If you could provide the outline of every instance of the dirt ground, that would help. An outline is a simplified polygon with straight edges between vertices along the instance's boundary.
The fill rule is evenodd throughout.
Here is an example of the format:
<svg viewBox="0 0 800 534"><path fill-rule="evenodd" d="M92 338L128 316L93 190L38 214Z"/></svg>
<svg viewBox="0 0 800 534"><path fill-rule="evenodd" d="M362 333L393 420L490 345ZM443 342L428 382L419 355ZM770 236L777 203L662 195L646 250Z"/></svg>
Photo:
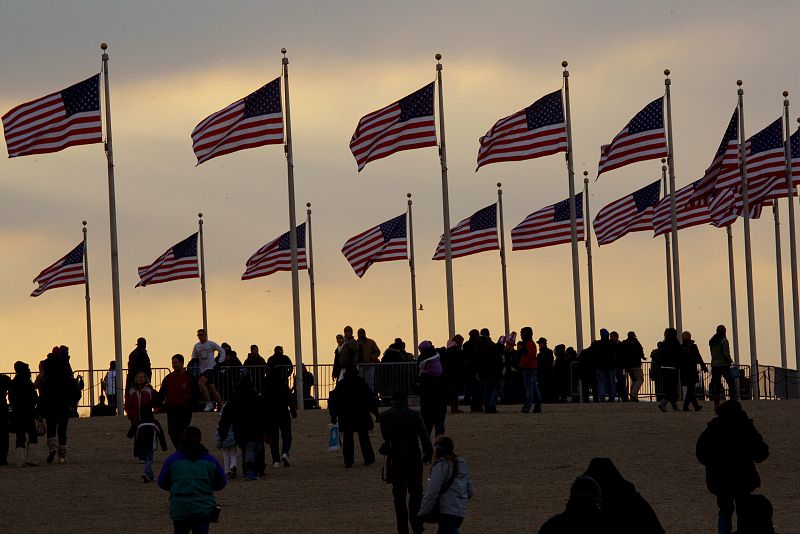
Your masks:
<svg viewBox="0 0 800 534"><path fill-rule="evenodd" d="M656 510L668 533L715 533L716 503L705 487L703 470L694 457L695 440L713 414L709 404L699 413L661 413L650 403L608 405L547 405L543 414L520 415L516 406L501 406L498 414L461 414L447 417L447 427L459 454L467 459L476 491L461 532L492 533L536 532L545 519L563 509L572 479L583 471L593 456L609 456ZM70 426L68 464L30 468L0 467L0 532L99 532L170 532L167 493L139 479L140 466L132 456L132 443L126 439L127 421L119 418L73 420ZM326 451L328 414L311 410L295 421L291 468L268 469L267 477L257 482L232 481L218 496L223 510L220 523L212 527L215 532L391 533L395 529L390 486L380 481L380 463L363 468L358 457L354 469L344 470L340 453ZM770 447L770 458L759 466L763 492L773 502L778 533L800 533L800 447L800 401L745 403L745 407ZM206 444L212 447L216 414L196 414L193 422L201 427ZM155 467L158 471L167 453L157 452ZM381 439L373 432L376 451Z"/></svg>

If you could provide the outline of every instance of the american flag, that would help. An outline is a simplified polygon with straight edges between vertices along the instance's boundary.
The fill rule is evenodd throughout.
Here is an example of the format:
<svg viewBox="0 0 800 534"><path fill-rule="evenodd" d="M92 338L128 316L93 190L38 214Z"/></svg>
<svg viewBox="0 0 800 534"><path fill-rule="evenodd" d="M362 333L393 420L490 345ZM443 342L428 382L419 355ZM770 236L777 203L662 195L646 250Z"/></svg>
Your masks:
<svg viewBox="0 0 800 534"><path fill-rule="evenodd" d="M97 143L102 143L102 124L100 106L99 74L62 90L20 105L7 112L2 119L9 158L10 157L56 152L72 146Z"/></svg>
<svg viewBox="0 0 800 534"><path fill-rule="evenodd" d="M497 232L497 204L495 203L480 210L471 216L463 220L451 229L451 248L452 258L465 256L489 250L499 250L499 242ZM445 249L444 236L442 236L438 245L433 260L445 260Z"/></svg>
<svg viewBox="0 0 800 534"><path fill-rule="evenodd" d="M290 234L287 232L258 249L247 261L245 272L242 276L242 281L269 275L279 271L291 271L291 253ZM298 270L307 269L305 222L296 227Z"/></svg>
<svg viewBox="0 0 800 534"><path fill-rule="evenodd" d="M735 170L738 166L739 153L738 130L738 106L734 112L728 124L714 158L696 187L689 202L693 203L705 201L709 201L714 192L724 188L719 187L718 180L723 173L727 174L731 169Z"/></svg>
<svg viewBox="0 0 800 534"><path fill-rule="evenodd" d="M710 224L718 228L726 227L734 223L738 215L736 208L736 195L732 189L725 189L716 194L709 204L708 208L710 220ZM757 208L759 216L761 210Z"/></svg>
<svg viewBox="0 0 800 534"><path fill-rule="evenodd" d="M601 157L598 170L598 176L604 172L619 168L632 163L651 159L664 157L668 156L663 114L663 96L650 103L641 110L610 143L601 147Z"/></svg>
<svg viewBox="0 0 800 534"><path fill-rule="evenodd" d="M487 164L506 161L519 161L567 151L567 139L561 89L543 97L521 111L497 121L491 129L479 140L480 144L477 161L477 168Z"/></svg>
<svg viewBox="0 0 800 534"><path fill-rule="evenodd" d="M137 268L140 280L135 287L144 287L148 285L189 278L199 278L200 274L198 264L198 233L195 233L171 247L150 265Z"/></svg>
<svg viewBox="0 0 800 534"><path fill-rule="evenodd" d="M362 277L370 266L374 263L379 262L408 259L407 242L406 214L402 214L351 238L345 243L342 249L343 254L350 264L358 277Z"/></svg>
<svg viewBox="0 0 800 534"><path fill-rule="evenodd" d="M349 145L360 172L368 162L386 157L396 152L432 146L436 146L437 142L434 115L434 83L432 82L417 91L386 107L366 115L360 119Z"/></svg>
<svg viewBox="0 0 800 534"><path fill-rule="evenodd" d="M602 208L593 221L593 225L599 246L608 244L632 232L653 230L653 216L655 207L659 200L660 190L660 179L651 184Z"/></svg>
<svg viewBox="0 0 800 534"><path fill-rule="evenodd" d="M529 215L511 231L512 251L532 249L571 242L571 231L570 204L569 198L554 204L543 208ZM575 194L576 211L577 237L579 241L583 241L585 237L583 210L582 193Z"/></svg>
<svg viewBox="0 0 800 534"><path fill-rule="evenodd" d="M42 271L32 282L40 284L29 296L35 297L40 295L50 289L87 283L84 270L84 244L82 242L66 255Z"/></svg>
<svg viewBox="0 0 800 534"><path fill-rule="evenodd" d="M709 209L709 201L690 203L689 201L701 180L698 180L677 190L675 195L676 203L676 221L678 230L700 225L712 223ZM653 217L654 237L671 232L671 195L666 195L656 206Z"/></svg>
<svg viewBox="0 0 800 534"><path fill-rule="evenodd" d="M272 144L283 144L283 118L281 100L280 76L247 96L231 104L225 108L209 116L196 126L191 135L193 142L193 149L196 156L198 165L213 158L241 150Z"/></svg>

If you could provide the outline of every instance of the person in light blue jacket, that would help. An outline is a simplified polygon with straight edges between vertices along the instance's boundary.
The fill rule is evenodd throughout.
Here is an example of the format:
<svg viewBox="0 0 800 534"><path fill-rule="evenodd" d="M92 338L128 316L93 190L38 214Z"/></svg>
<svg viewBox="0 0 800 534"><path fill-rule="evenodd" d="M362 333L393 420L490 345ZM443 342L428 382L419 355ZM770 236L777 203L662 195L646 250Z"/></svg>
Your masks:
<svg viewBox="0 0 800 534"><path fill-rule="evenodd" d="M467 511L467 501L474 495L472 483L466 461L455 454L453 440L446 436L440 436L434 446L434 462L420 508L419 516L426 522L438 522L437 534L458 534L459 530ZM434 510L438 500L438 513Z"/></svg>

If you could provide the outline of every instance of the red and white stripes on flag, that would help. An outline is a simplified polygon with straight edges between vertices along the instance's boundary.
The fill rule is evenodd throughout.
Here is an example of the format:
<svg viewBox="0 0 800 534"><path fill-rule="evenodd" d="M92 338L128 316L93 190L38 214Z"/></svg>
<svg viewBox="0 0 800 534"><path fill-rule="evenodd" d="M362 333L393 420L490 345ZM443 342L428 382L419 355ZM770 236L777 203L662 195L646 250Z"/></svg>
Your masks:
<svg viewBox="0 0 800 534"><path fill-rule="evenodd" d="M355 236L349 239L344 245L341 251L352 267L358 277L362 277L366 271L373 263L400 260L408 260L407 223L406 214L402 214Z"/></svg>
<svg viewBox="0 0 800 534"><path fill-rule="evenodd" d="M193 149L197 159L197 165L216 157L238 151L270 144L282 144L284 139L281 97L281 78L279 77L254 92L206 118L196 126L191 135L193 142Z"/></svg>
<svg viewBox="0 0 800 534"><path fill-rule="evenodd" d="M660 186L660 179L649 185L607 205L599 211L593 222L596 237L599 245L608 244L632 232L653 230L653 216L655 207L659 200Z"/></svg>
<svg viewBox="0 0 800 534"><path fill-rule="evenodd" d="M456 258L490 250L499 250L499 241L497 231L497 204L495 203L480 210L471 216L463 220L451 229L451 257ZM442 236L433 257L434 260L445 260L445 249L444 236Z"/></svg>
<svg viewBox="0 0 800 534"><path fill-rule="evenodd" d="M360 172L368 162L386 157L396 152L438 145L437 141L434 114L434 83L432 82L417 91L383 108L368 114L361 118L351 139L349 146Z"/></svg>
<svg viewBox="0 0 800 534"><path fill-rule="evenodd" d="M567 199L539 210L529 215L511 231L512 251L532 249L571 242L571 221L569 209L569 199ZM585 237L583 210L582 193L577 193L576 198L576 215L577 237L578 241L583 241Z"/></svg>
<svg viewBox="0 0 800 534"><path fill-rule="evenodd" d="M100 110L99 73L85 80L65 89L17 106L5 114L2 119L9 158L13 157L56 152L72 146L97 143L102 143L102 123Z"/></svg>
<svg viewBox="0 0 800 534"><path fill-rule="evenodd" d="M291 271L291 248L289 231L282 235L266 244L256 251L247 261L246 270L241 279L247 280L270 275L279 271ZM305 234L305 222L296 227L298 269L303 270L308 268L307 262Z"/></svg>
<svg viewBox="0 0 800 534"><path fill-rule="evenodd" d="M198 233L195 233L171 247L151 264L147 266L139 267L138 272L140 280L135 287L144 287L148 285L189 278L200 278L200 273L198 263Z"/></svg>
<svg viewBox="0 0 800 534"><path fill-rule="evenodd" d="M677 190L675 195L676 203L676 221L678 230L699 225L708 224L712 222L709 210L709 203L705 200L693 203L689 202L696 188L700 183L700 179ZM653 218L654 236L662 235L671 231L671 195L666 195L656 206Z"/></svg>
<svg viewBox="0 0 800 534"><path fill-rule="evenodd" d="M598 169L598 176L604 172L619 168L632 163L657 158L667 157L668 153L663 116L663 97L660 97L649 104L634 116L621 132L607 145L601 146L601 157Z"/></svg>
<svg viewBox="0 0 800 534"><path fill-rule="evenodd" d="M66 255L39 273L33 282L40 285L32 292L30 296L35 297L40 295L50 289L87 283L84 268L84 243L82 242Z"/></svg>

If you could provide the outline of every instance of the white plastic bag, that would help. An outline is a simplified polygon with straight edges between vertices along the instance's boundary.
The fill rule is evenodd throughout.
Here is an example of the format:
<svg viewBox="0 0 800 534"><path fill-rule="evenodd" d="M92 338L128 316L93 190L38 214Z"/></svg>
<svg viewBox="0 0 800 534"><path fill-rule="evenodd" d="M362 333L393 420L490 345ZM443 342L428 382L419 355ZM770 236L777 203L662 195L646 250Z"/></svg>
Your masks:
<svg viewBox="0 0 800 534"><path fill-rule="evenodd" d="M338 424L329 424L328 437L328 451L335 451L339 450L340 446L340 436Z"/></svg>

